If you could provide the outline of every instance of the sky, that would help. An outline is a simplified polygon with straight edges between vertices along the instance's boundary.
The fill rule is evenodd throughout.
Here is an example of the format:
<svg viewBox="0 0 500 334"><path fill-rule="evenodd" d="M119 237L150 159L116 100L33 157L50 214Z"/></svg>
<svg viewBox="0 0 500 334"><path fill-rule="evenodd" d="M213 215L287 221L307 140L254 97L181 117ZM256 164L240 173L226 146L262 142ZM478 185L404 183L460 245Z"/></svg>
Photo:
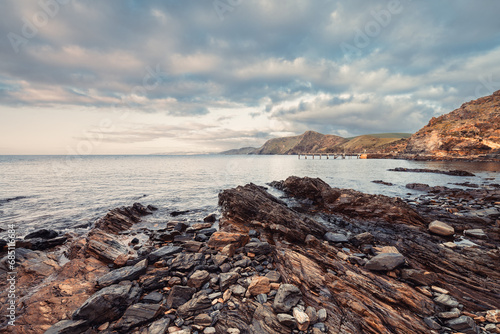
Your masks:
<svg viewBox="0 0 500 334"><path fill-rule="evenodd" d="M386 1L362 0L339 1L327 0L153 0L149 1L129 0L6 0L0 3L0 154L184 154L207 153L248 146L259 147L269 138L299 134L309 130L348 137L362 134L392 132L416 132L433 117L450 112L463 103L500 90L500 0L473 1L455 0L431 1L392 0Z"/></svg>

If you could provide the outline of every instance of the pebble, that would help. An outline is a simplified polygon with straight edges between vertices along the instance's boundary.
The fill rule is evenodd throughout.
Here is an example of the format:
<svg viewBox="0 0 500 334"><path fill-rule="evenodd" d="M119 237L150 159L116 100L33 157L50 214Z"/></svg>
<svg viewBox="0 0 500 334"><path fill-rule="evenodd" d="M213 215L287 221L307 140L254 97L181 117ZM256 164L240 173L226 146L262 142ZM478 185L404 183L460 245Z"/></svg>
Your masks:
<svg viewBox="0 0 500 334"><path fill-rule="evenodd" d="M297 322L297 328L301 331L305 331L309 327L310 321L310 320L307 314L302 310L298 307L294 307L293 310L293 316Z"/></svg>

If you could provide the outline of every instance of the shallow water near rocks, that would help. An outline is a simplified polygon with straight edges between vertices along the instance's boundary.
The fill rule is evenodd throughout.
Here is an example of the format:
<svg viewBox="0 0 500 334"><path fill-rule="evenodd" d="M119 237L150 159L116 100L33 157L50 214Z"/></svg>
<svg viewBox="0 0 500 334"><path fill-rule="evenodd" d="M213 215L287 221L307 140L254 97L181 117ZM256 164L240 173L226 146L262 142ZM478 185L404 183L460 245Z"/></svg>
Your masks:
<svg viewBox="0 0 500 334"><path fill-rule="evenodd" d="M338 160L314 159L300 160L295 156L239 156L201 155L194 156L0 156L0 228L7 229L6 223L15 223L18 235L22 236L36 229L49 228L63 231L74 230L75 226L88 224L103 216L108 210L137 202L156 205L159 209L154 215L146 217L144 221L145 227L160 226L170 220L200 221L206 215L217 211L217 195L221 190L252 182L263 186L272 181L284 179L291 175L319 177L333 187L354 189L367 193L404 197L414 197L422 193L405 188L405 184L416 182L437 186L460 187L449 183L464 183L487 184L500 183L500 163L446 162L422 162L399 160L364 160L352 159ZM475 173L476 177L461 177L437 174L391 172L387 170L396 167L441 169L445 170L458 169ZM189 210L186 214L175 217L170 217L170 211ZM371 183L374 179L393 183L393 186ZM84 232L85 227L76 230Z"/></svg>

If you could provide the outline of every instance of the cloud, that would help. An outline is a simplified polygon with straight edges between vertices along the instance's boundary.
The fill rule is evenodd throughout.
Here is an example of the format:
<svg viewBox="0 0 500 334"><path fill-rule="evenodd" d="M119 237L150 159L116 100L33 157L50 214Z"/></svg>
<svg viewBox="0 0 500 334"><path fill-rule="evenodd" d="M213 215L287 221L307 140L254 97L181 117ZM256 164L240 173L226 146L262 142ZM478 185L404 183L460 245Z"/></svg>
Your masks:
<svg viewBox="0 0 500 334"><path fill-rule="evenodd" d="M20 0L1 3L0 44L0 107L75 108L92 106L97 109L124 108L149 114L164 114L174 117L188 117L194 122L204 116L209 123L220 117L244 113L263 124L248 126L247 131L261 139L277 132L267 124L273 123L281 131L295 133L310 129L327 132L356 134L383 131L416 131L433 116L451 111L467 100L490 94L500 88L500 22L496 14L500 11L500 3L491 1L477 5L464 0L427 3L402 0L396 10L391 9L390 2L340 1L241 1L220 17L212 2L144 1L107 1L73 0L48 12L38 2ZM156 140L154 130L150 137L136 133L135 138L141 140ZM23 38L20 44L12 44L12 33ZM256 135L255 128L269 129L266 135ZM227 115L210 116L217 110L225 110ZM346 54L345 45L352 46L353 54ZM165 132L181 136L177 131L169 130ZM127 135L113 137L126 141ZM224 131L218 131L222 141Z"/></svg>

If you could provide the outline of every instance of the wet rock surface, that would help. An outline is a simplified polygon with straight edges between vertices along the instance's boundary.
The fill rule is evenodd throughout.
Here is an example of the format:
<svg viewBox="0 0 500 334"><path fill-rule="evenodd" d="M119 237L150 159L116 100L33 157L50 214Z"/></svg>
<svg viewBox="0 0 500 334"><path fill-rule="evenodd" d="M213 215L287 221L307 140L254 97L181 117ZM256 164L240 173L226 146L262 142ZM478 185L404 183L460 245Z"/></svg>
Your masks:
<svg viewBox="0 0 500 334"><path fill-rule="evenodd" d="M475 174L466 171L458 170L452 170L446 171L442 170L430 169L414 169L408 168L398 167L393 169L389 169L389 171L403 172L422 173L434 173L447 175L458 176L475 176Z"/></svg>
<svg viewBox="0 0 500 334"><path fill-rule="evenodd" d="M215 215L189 226L183 222L168 221L165 227L149 233L149 239L127 237L127 231L152 209L140 205L112 210L95 225L86 237L70 239L62 248L70 261L62 264L57 250L49 252L18 250L18 264L21 290L17 325L13 333L239 333L243 334L282 333L500 333L500 274L497 267L500 262L499 188L478 187L471 190L440 188L409 201L378 195L369 195L351 190L332 188L320 179L291 177L271 184L283 192L285 198L279 199L269 194L266 188L252 184L222 191L219 196L221 215L217 228ZM4 258L0 263L0 269L6 270Z"/></svg>

